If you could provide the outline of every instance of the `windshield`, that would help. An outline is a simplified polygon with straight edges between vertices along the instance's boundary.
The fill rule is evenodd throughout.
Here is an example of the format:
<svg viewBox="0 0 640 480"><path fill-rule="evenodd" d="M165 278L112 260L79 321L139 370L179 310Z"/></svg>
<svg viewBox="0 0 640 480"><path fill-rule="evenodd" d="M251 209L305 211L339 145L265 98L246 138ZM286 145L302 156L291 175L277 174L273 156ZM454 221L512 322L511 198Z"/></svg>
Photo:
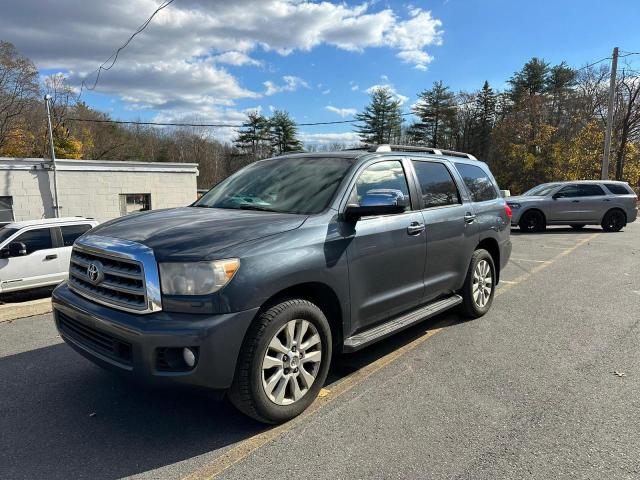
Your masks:
<svg viewBox="0 0 640 480"><path fill-rule="evenodd" d="M17 232L17 229L4 227L0 227L0 244L1 244L12 235Z"/></svg>
<svg viewBox="0 0 640 480"><path fill-rule="evenodd" d="M336 190L352 163L349 159L332 157L328 158L288 157L257 162L246 167L215 186L192 206L199 207L257 210L301 214L314 214L323 211L328 205Z"/></svg>
<svg viewBox="0 0 640 480"><path fill-rule="evenodd" d="M522 194L522 196L546 196L559 185L557 184L543 184L535 187L529 190Z"/></svg>

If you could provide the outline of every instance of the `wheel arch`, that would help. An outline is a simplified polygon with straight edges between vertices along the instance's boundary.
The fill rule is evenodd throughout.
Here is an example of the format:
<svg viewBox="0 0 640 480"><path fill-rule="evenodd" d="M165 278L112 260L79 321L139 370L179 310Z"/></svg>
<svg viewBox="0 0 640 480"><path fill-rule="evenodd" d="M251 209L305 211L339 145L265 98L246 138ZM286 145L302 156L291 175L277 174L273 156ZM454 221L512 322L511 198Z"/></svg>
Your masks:
<svg viewBox="0 0 640 480"><path fill-rule="evenodd" d="M522 220L527 214L532 212L535 211L539 212L543 217L545 224L547 223L547 217L545 213L542 209L537 206L533 206L527 208L520 214L519 221L523 221Z"/></svg>
<svg viewBox="0 0 640 480"><path fill-rule="evenodd" d="M498 242L495 238L491 237L486 237L479 242L475 249L475 250L482 249L488 251L491 256L493 260L496 271L496 286L499 282L500 276L500 250Z"/></svg>
<svg viewBox="0 0 640 480"><path fill-rule="evenodd" d="M314 281L292 285L280 290L269 297L261 306L256 316L256 318L264 311L283 300L296 298L307 300L316 305L322 310L330 325L334 346L341 345L343 340L343 314L340 300L335 290L325 283Z"/></svg>
<svg viewBox="0 0 640 480"><path fill-rule="evenodd" d="M625 227L627 224L627 215L624 209L618 206L616 206L608 209L603 215L600 221L603 222L605 218L610 212L615 211L619 211L623 214L625 223L624 224Z"/></svg>

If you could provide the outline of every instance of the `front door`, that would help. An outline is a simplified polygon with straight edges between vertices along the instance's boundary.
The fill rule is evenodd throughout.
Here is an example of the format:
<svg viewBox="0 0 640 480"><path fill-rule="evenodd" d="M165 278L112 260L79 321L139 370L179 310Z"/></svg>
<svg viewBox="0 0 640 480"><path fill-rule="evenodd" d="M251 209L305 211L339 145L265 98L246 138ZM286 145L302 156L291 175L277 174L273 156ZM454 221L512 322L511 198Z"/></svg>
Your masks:
<svg viewBox="0 0 640 480"><path fill-rule="evenodd" d="M547 221L550 222L564 223L577 220L582 216L581 207L581 202L577 184L564 185L560 190L555 193L546 210Z"/></svg>
<svg viewBox="0 0 640 480"><path fill-rule="evenodd" d="M28 229L13 238L9 243L20 242L26 246L26 255L0 259L0 289L5 292L54 284L64 279L58 256L58 249L54 247L53 236L50 227Z"/></svg>
<svg viewBox="0 0 640 480"><path fill-rule="evenodd" d="M423 301L423 280L426 250L423 216L419 211L414 211L408 205L404 213L372 217L363 217L352 226L352 238L347 249L349 268L351 311L351 331L355 332L417 306ZM380 195L391 195L403 199L410 206L407 179L401 160L385 160L370 165L360 173L350 197L349 204L365 205Z"/></svg>

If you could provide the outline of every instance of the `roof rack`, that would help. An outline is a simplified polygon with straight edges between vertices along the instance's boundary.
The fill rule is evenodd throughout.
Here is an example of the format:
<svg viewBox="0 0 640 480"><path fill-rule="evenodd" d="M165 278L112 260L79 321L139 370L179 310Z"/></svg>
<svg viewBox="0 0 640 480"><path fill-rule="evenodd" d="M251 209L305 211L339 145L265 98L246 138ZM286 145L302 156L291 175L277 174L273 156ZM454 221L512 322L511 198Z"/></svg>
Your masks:
<svg viewBox="0 0 640 480"><path fill-rule="evenodd" d="M377 145L366 145L356 149L361 150L367 150L370 152L390 152L394 151L417 152L421 152L430 153L436 155L444 155L477 160L477 158L471 154L467 153L450 150L445 150L428 147L404 145L382 144Z"/></svg>

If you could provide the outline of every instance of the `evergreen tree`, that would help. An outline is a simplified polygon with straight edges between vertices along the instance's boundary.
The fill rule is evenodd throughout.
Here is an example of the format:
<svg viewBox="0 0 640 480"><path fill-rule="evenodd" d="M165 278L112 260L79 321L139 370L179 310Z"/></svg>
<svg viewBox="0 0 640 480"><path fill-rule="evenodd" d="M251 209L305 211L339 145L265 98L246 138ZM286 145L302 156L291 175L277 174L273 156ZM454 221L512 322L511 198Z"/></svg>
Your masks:
<svg viewBox="0 0 640 480"><path fill-rule="evenodd" d="M399 100L395 99L391 91L385 87L375 88L371 93L371 100L370 104L366 106L363 112L356 115L356 119L364 123L357 130L362 142L366 144L379 144L392 143L400 138L402 122L401 104Z"/></svg>
<svg viewBox="0 0 640 480"><path fill-rule="evenodd" d="M249 112L247 121L243 123L234 142L234 146L244 153L250 155L256 159L265 158L270 154L269 123L268 119L256 111Z"/></svg>
<svg viewBox="0 0 640 480"><path fill-rule="evenodd" d="M565 61L551 68L547 81L546 90L551 98L551 124L557 126L563 121L563 110L567 107L566 103L567 99L572 95L573 88L576 84L577 72L567 66Z"/></svg>
<svg viewBox="0 0 640 480"><path fill-rule="evenodd" d="M496 113L497 97L487 80L485 81L481 90L477 93L474 107L475 111L473 150L481 159L487 159L491 139L490 138L492 131L496 121Z"/></svg>
<svg viewBox="0 0 640 480"><path fill-rule="evenodd" d="M442 81L436 81L430 90L425 90L418 94L418 100L412 112L421 119L411 127L410 134L416 143L422 143L434 148L440 147L443 148L449 146L446 144L451 142L451 134L455 124L456 118L456 104L454 95Z"/></svg>
<svg viewBox="0 0 640 480"><path fill-rule="evenodd" d="M297 136L297 128L295 123L286 111L276 110L269 121L271 144L273 152L278 155L281 155L289 152L302 151L302 145Z"/></svg>
<svg viewBox="0 0 640 480"><path fill-rule="evenodd" d="M528 61L520 71L516 72L508 82L511 86L510 94L512 102L519 103L522 99L544 93L547 89L548 85L548 78L550 71L548 63L541 59L534 57Z"/></svg>

